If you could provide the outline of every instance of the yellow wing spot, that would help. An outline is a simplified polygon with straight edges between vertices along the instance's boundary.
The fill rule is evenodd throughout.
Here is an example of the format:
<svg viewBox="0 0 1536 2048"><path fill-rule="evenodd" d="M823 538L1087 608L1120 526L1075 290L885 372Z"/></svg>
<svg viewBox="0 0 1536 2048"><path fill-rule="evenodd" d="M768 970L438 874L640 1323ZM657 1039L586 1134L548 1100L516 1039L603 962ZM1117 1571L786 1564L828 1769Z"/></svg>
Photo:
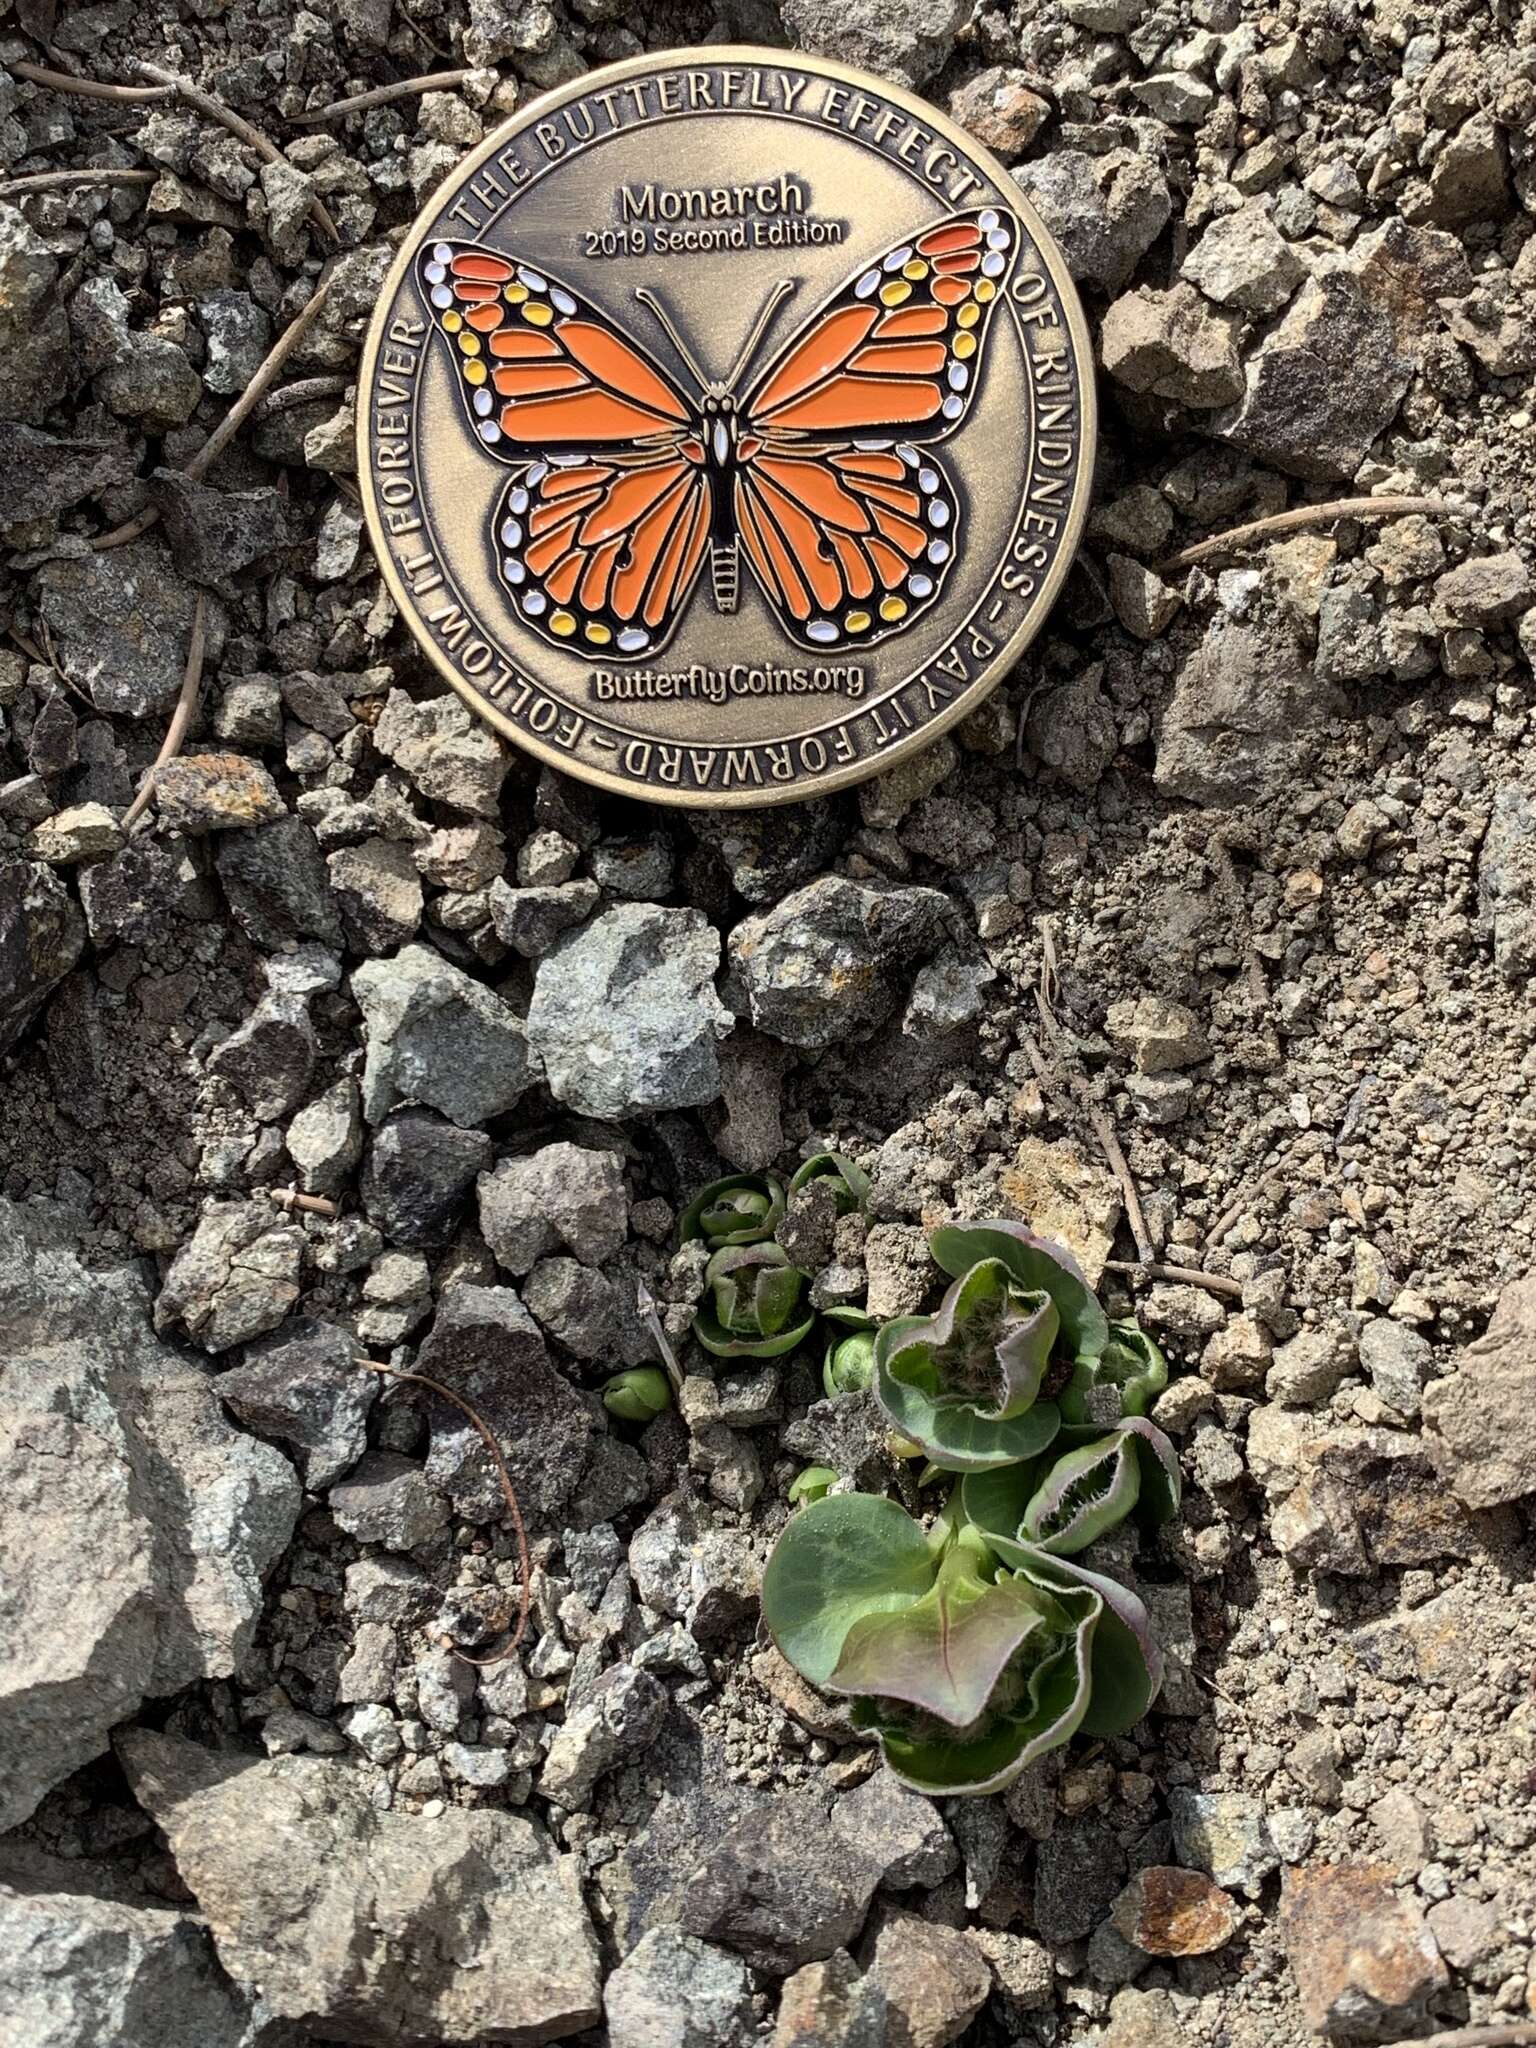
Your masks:
<svg viewBox="0 0 1536 2048"><path fill-rule="evenodd" d="M512 284L505 287L503 294L504 300L510 305L519 305L525 302L529 296L528 289L520 284Z"/></svg>
<svg viewBox="0 0 1536 2048"><path fill-rule="evenodd" d="M916 282L926 277L929 273L929 265L920 258L914 258L904 265L901 274L904 278Z"/></svg>
<svg viewBox="0 0 1536 2048"><path fill-rule="evenodd" d="M463 374L466 382L473 386L480 386L486 382L488 373L483 362L470 360L463 365Z"/></svg>
<svg viewBox="0 0 1536 2048"><path fill-rule="evenodd" d="M962 305L956 315L957 323L962 329L968 329L974 327L978 322L981 316L980 308L973 302Z"/></svg>
<svg viewBox="0 0 1536 2048"><path fill-rule="evenodd" d="M442 324L445 331L451 334L458 333L463 325L462 316L455 311L448 311L443 314Z"/></svg>
<svg viewBox="0 0 1536 2048"><path fill-rule="evenodd" d="M975 354L978 346L977 336L972 332L962 332L954 338L953 353L957 358L965 359Z"/></svg>
<svg viewBox="0 0 1536 2048"><path fill-rule="evenodd" d="M892 596L883 600L879 608L881 619L889 623L895 623L906 615L909 606L902 599Z"/></svg>
<svg viewBox="0 0 1536 2048"><path fill-rule="evenodd" d="M457 342L458 348L464 356L471 358L478 356L481 351L481 344L478 335L467 331L458 333Z"/></svg>
<svg viewBox="0 0 1536 2048"><path fill-rule="evenodd" d="M551 614L548 621L548 629L559 637L567 637L575 632L577 621L569 611L560 610Z"/></svg>
<svg viewBox="0 0 1536 2048"><path fill-rule="evenodd" d="M975 299L983 303L989 302L996 296L996 287L992 279L983 279L977 282L974 288Z"/></svg>
<svg viewBox="0 0 1536 2048"><path fill-rule="evenodd" d="M583 631L585 639L593 645L606 646L613 637L610 629L605 625L596 621L589 621L584 624Z"/></svg>
<svg viewBox="0 0 1536 2048"><path fill-rule="evenodd" d="M912 287L910 283L900 280L893 280L882 287L879 294L881 302L888 307L898 306L912 295Z"/></svg>
<svg viewBox="0 0 1536 2048"><path fill-rule="evenodd" d="M872 623L870 614L863 610L855 610L846 615L844 622L845 630L850 633L861 633L867 630Z"/></svg>
<svg viewBox="0 0 1536 2048"><path fill-rule="evenodd" d="M545 303L530 302L523 305L522 314L525 320L536 326L541 327L549 325L554 317L552 307Z"/></svg>

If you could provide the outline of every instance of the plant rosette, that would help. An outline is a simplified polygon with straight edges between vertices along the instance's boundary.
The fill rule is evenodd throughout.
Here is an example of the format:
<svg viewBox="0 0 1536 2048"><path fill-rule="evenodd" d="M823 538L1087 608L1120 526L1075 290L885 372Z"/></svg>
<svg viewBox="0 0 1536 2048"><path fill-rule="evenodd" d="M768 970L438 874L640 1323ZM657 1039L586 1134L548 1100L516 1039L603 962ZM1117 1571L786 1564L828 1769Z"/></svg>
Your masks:
<svg viewBox="0 0 1536 2048"><path fill-rule="evenodd" d="M827 1399L836 1399L845 1394L861 1392L871 1387L874 1374L874 1353L878 1324L866 1311L853 1306L836 1306L823 1311L824 1321L840 1327L844 1334L834 1334L828 1341L823 1358L822 1379Z"/></svg>
<svg viewBox="0 0 1536 2048"><path fill-rule="evenodd" d="M605 1409L617 1419L633 1423L647 1423L671 1407L673 1398L670 1384L662 1370L652 1367L639 1367L622 1372L609 1379L602 1389L601 1398Z"/></svg>
<svg viewBox="0 0 1536 2048"><path fill-rule="evenodd" d="M775 1242L724 1246L713 1254L705 1270L706 1294L695 1315L694 1334L706 1350L718 1357L744 1356L771 1357L786 1353L808 1337L816 1316L804 1299L806 1276L789 1263L788 1256Z"/></svg>
<svg viewBox="0 0 1536 2048"><path fill-rule="evenodd" d="M864 1209L870 1190L869 1175L842 1154L828 1151L816 1154L804 1161L789 1182L789 1194L792 1198L813 1183L825 1183L832 1188L838 1217Z"/></svg>
<svg viewBox="0 0 1536 2048"><path fill-rule="evenodd" d="M1065 1422L1108 1427L1125 1418L1144 1416L1156 1396L1167 1386L1168 1372L1164 1354L1132 1318L1109 1324L1106 1346L1097 1356L1078 1356L1069 1379L1056 1398Z"/></svg>
<svg viewBox="0 0 1536 2048"><path fill-rule="evenodd" d="M1161 1664L1141 1603L1116 1583L1057 1556L988 1535L964 1520L954 1499L929 1533L883 1496L833 1494L804 1507L788 1524L768 1563L762 1591L764 1621L781 1652L813 1686L854 1699L854 1723L877 1732L889 1767L910 1788L933 1796L995 1792L1078 1730L1097 1735L1121 1734L1143 1715L1161 1683Z"/></svg>
<svg viewBox="0 0 1536 2048"><path fill-rule="evenodd" d="M1059 1556L1075 1554L1130 1516L1150 1531L1175 1517L1181 1501L1181 1477L1176 1450L1165 1434L1144 1418L1132 1416L1107 1433L1091 1427L1064 1426L1046 1455L1024 1464L966 1475L960 1487L965 1516L993 1543Z"/></svg>
<svg viewBox="0 0 1536 2048"><path fill-rule="evenodd" d="M679 1242L701 1240L712 1249L727 1245L742 1245L770 1239L785 1214L785 1191L777 1180L767 1175L743 1174L724 1178L706 1186L685 1210L679 1223Z"/></svg>

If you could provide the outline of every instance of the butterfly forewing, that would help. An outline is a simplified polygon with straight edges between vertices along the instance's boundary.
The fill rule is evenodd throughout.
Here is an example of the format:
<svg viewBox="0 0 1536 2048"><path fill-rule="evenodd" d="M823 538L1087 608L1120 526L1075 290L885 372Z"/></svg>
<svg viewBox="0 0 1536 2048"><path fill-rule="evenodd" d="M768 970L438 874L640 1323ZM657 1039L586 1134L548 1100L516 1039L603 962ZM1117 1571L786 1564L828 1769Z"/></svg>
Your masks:
<svg viewBox="0 0 1536 2048"><path fill-rule="evenodd" d="M745 436L733 501L744 552L766 596L792 637L818 649L873 643L906 629L936 601L958 551L961 505L953 481L928 445L962 426L978 385L988 330L1017 258L1021 231L1016 217L1001 208L977 208L940 219L861 267L791 340L763 373L745 404Z"/></svg>

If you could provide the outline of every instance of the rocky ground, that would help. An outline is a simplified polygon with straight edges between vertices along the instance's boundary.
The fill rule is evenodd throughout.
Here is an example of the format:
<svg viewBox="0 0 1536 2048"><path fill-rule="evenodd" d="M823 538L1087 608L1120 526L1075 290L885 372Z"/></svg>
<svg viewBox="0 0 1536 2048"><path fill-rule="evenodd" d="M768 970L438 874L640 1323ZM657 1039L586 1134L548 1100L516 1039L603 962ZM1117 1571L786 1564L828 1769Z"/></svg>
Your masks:
<svg viewBox="0 0 1536 2048"><path fill-rule="evenodd" d="M0 21L0 55L125 84L142 57L195 80L281 145L277 163L179 99L98 100L5 80L0 149L10 177L95 166L155 176L0 195L0 410L8 492L0 669L0 1330L0 2035L21 2047L503 2041L1281 2048L1536 2016L1536 1044L1536 779L1531 764L1536 613L1536 18L1452 0L1056 0L971 14L961 0L750 0L633 16L618 0L16 5ZM757 816L689 816L598 801L507 751L444 695L393 616L359 526L348 389L392 238L460 153L524 97L607 59L724 33L811 46L918 86L1001 153L1066 250L1102 351L1103 446L1089 543L1048 632L990 704L906 770L834 802ZM819 1351L733 1370L688 1340L700 1261L675 1249L679 1209L725 1167L780 1172L832 1142L873 1174L869 1219L793 1221L821 1301L906 1311L931 1293L922 1226L955 1214L1031 1217L1099 1273L1135 1250L1090 1109L1122 1143L1156 1261L1217 1283L1108 1271L1175 1364L1156 1412L1186 1464L1182 1525L1132 1559L1174 1662L1163 1699L1130 1738L1074 1747L1001 1798L938 1807L903 1792L757 1633L756 1585L795 1474L812 1461L898 1483L860 1403L820 1404ZM478 1671L516 1611L522 1574L493 1469L464 1418L420 1388L358 1370L360 1355L435 1375L479 1404L504 1444L532 1537L532 1625L518 1656ZM1321 522L1161 574L1177 549L1257 517L1361 492L1435 497L1433 512ZM614 1368L655 1358L642 1282L683 1361L684 1402L643 1429L612 1420L593 1391ZM271 395L201 480L182 472L326 271L331 293ZM185 749L132 831L123 817L176 702L201 595L209 687ZM339 96L453 65L457 85L302 126ZM157 520L120 548L90 541L149 507Z"/></svg>

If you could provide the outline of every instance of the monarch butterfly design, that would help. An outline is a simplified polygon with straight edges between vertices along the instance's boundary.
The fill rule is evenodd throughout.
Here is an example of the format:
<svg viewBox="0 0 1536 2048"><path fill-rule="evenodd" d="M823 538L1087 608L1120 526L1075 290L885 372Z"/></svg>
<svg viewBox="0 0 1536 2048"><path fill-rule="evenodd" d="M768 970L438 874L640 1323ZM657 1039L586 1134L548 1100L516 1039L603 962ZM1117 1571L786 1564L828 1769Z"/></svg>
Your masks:
<svg viewBox="0 0 1536 2048"><path fill-rule="evenodd" d="M737 387L792 280L780 281L759 313L736 365L723 381L706 378L655 295L643 286L634 294L658 319L700 390L688 397L650 354L575 290L518 260L468 243L428 242L417 262L420 287L453 361L470 423L483 447L513 469L493 519L496 569L519 618L550 645L639 660L664 647L688 606L707 556L717 610L736 610L742 555L787 635L817 652L871 645L907 629L938 601L959 549L960 497L932 447L964 422L976 394L989 326L1019 253L1022 225L1011 212L990 206L952 213L860 267L785 345L740 398Z"/></svg>

